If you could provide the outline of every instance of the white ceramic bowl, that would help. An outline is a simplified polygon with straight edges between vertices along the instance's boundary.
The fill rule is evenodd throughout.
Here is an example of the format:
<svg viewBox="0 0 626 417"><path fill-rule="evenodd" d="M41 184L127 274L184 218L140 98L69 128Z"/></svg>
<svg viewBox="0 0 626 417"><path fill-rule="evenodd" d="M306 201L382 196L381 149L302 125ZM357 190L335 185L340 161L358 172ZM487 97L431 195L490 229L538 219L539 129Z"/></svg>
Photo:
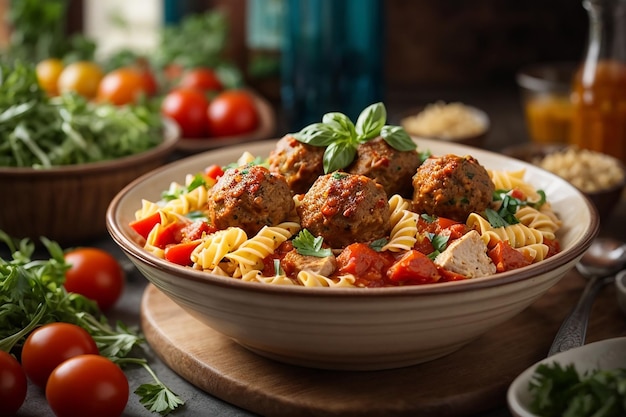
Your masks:
<svg viewBox="0 0 626 417"><path fill-rule="evenodd" d="M626 337L619 337L592 343L554 355L535 364L526 370L515 379L510 386L507 393L507 400L510 410L514 417L539 417L530 411L529 406L532 398L528 387L536 368L541 364L559 363L562 367L573 363L578 374L599 369L612 370L626 367Z"/></svg>
<svg viewBox="0 0 626 417"><path fill-rule="evenodd" d="M145 251L128 225L144 198L157 202L162 190L167 189L171 181L183 182L185 174L199 171L213 163L226 164L237 159L244 150L266 157L276 141L264 141L195 155L157 170L134 181L118 194L107 210L107 226L112 237L147 279L198 320L259 354L287 363L327 369L372 370L397 368L427 361L452 353L520 312L540 297L569 271L586 250L597 233L599 222L591 203L575 188L560 178L525 162L475 148L432 140L418 140L418 148L437 154L452 153L475 156L487 168L507 170L525 168L533 183L544 190L563 221L561 240L562 252L544 261L518 270L478 279L424 285L373 289L292 287L265 285L216 276L172 264Z"/></svg>

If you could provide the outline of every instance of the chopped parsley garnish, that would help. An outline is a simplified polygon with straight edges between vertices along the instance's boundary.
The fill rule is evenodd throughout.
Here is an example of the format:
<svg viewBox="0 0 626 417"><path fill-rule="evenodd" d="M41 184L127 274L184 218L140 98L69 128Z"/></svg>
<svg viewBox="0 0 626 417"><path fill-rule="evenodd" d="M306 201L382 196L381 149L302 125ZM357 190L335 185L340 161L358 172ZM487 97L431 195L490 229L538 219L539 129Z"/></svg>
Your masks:
<svg viewBox="0 0 626 417"><path fill-rule="evenodd" d="M433 223L437 220L437 216L424 213L419 216L426 221L428 223Z"/></svg>
<svg viewBox="0 0 626 417"><path fill-rule="evenodd" d="M449 236L440 235L432 233L428 233L427 236L431 243L434 249L428 256L432 261L441 253L446 249L449 240Z"/></svg>
<svg viewBox="0 0 626 417"><path fill-rule="evenodd" d="M385 238L381 238L371 242L369 245L371 248L377 252L381 252L383 247L388 243L388 240Z"/></svg>
<svg viewBox="0 0 626 417"><path fill-rule="evenodd" d="M316 237L306 229L302 229L292 242L294 247L298 253L305 256L325 257L333 255L331 249L327 248L322 248L323 243L323 239L320 235Z"/></svg>
<svg viewBox="0 0 626 417"><path fill-rule="evenodd" d="M171 188L167 190L162 192L161 196L162 200L167 201L174 200L187 193L188 193L201 186L208 186L202 174L196 174L190 183L186 186L180 186L175 188Z"/></svg>

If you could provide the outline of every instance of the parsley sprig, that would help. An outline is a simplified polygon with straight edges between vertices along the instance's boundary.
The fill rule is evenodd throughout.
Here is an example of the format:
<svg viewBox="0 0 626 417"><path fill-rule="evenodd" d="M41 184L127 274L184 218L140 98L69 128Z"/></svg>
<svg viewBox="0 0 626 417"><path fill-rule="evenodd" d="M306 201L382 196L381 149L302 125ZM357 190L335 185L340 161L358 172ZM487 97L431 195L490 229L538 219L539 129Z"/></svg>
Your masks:
<svg viewBox="0 0 626 417"><path fill-rule="evenodd" d="M292 244L299 254L306 256L325 257L333 255L331 249L322 247L323 243L323 238L320 236L315 236L306 229L302 229L293 240Z"/></svg>
<svg viewBox="0 0 626 417"><path fill-rule="evenodd" d="M50 254L50 259L33 259L35 245L29 239L15 240L0 229L0 242L5 243L11 253L11 259L0 259L0 350L9 352L22 346L30 332L41 325L54 322L66 322L81 326L91 334L95 341L101 354L121 366L135 364L144 367L153 378L155 384L142 384L135 391L146 408L162 415L167 415L179 406L185 404L183 400L170 390L157 378L145 359L128 357L131 353L144 347L146 342L143 336L137 331L131 329L119 322L112 326L94 302L78 294L67 292L64 287L65 273L69 267L64 258L64 252L58 243L42 238L41 241Z"/></svg>
<svg viewBox="0 0 626 417"><path fill-rule="evenodd" d="M338 112L331 112L323 115L321 123L310 124L294 135L297 140L310 145L321 147L326 147L323 158L324 173L328 173L345 168L353 162L359 145L380 136L393 148L400 151L410 151L415 149L416 145L403 128L399 126L386 125L387 112L384 104L379 102L369 106L361 112L355 125L345 114Z"/></svg>
<svg viewBox="0 0 626 417"><path fill-rule="evenodd" d="M600 370L593 370L580 375L573 364L562 365L557 362L550 364L542 364L538 366L529 385L531 396L531 409L535 414L548 417L557 416L582 417L588 416L605 417L616 417L626 415L626 369Z"/></svg>

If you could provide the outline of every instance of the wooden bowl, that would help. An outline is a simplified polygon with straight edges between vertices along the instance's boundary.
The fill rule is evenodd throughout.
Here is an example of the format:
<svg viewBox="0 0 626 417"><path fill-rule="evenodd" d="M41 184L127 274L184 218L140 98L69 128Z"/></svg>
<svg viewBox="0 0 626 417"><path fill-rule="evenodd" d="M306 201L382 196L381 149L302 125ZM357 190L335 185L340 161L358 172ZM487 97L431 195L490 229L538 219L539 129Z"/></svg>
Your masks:
<svg viewBox="0 0 626 417"><path fill-rule="evenodd" d="M62 166L46 169L0 167L0 195L4 195L0 219L0 229L16 238L31 238L38 244L40 236L44 236L65 245L82 243L89 239L106 236L105 214L110 201L123 187L136 178L164 164L167 158L175 149L179 135L178 126L166 120L163 140L159 145L142 153L108 161Z"/></svg>
<svg viewBox="0 0 626 417"><path fill-rule="evenodd" d="M230 136L217 137L195 138L181 138L178 142L177 148L182 152L187 153L194 153L217 148L274 137L276 126L276 118L274 109L271 105L265 98L253 91L247 90L253 97L257 107L259 115L259 126L253 131L242 134Z"/></svg>

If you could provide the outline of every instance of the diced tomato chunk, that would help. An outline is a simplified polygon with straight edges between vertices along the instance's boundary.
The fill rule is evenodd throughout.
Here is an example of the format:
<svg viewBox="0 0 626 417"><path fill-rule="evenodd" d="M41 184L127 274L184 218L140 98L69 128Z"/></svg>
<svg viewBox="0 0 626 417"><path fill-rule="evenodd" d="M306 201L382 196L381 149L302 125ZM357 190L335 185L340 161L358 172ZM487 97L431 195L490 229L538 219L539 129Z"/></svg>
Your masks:
<svg viewBox="0 0 626 417"><path fill-rule="evenodd" d="M216 164L213 164L204 169L204 173L206 176L216 181L219 177L223 176L224 172L221 166Z"/></svg>
<svg viewBox="0 0 626 417"><path fill-rule="evenodd" d="M181 228L181 242L189 241L193 241L202 238L204 234L211 234L217 231L217 229L209 224L207 221L202 220L198 220L187 225Z"/></svg>
<svg viewBox="0 0 626 417"><path fill-rule="evenodd" d="M387 272L387 278L391 281L397 283L423 284L430 283L434 283L440 280L441 276L436 266L430 258L417 250L410 250L403 255L391 266Z"/></svg>
<svg viewBox="0 0 626 417"><path fill-rule="evenodd" d="M383 286L385 283L385 277L387 269L393 264L393 256L387 252L378 252L373 249L366 243L355 243L345 247L337 258L337 269L339 273L346 273L353 274L357 279L356 285L360 286L373 287Z"/></svg>
<svg viewBox="0 0 626 417"><path fill-rule="evenodd" d="M546 258L548 258L552 256L561 251L560 244L560 242L556 239L545 239L544 237L543 243L548 246L548 252L546 256Z"/></svg>
<svg viewBox="0 0 626 417"><path fill-rule="evenodd" d="M526 266L532 263L532 261L525 258L525 256L520 252L511 247L509 243L504 241L499 241L493 248L488 251L488 255L492 260L496 267L496 272L502 272L519 268Z"/></svg>
<svg viewBox="0 0 626 417"><path fill-rule="evenodd" d="M516 188L511 190L510 195L512 197L521 200L526 200L526 196L525 196L524 192Z"/></svg>

